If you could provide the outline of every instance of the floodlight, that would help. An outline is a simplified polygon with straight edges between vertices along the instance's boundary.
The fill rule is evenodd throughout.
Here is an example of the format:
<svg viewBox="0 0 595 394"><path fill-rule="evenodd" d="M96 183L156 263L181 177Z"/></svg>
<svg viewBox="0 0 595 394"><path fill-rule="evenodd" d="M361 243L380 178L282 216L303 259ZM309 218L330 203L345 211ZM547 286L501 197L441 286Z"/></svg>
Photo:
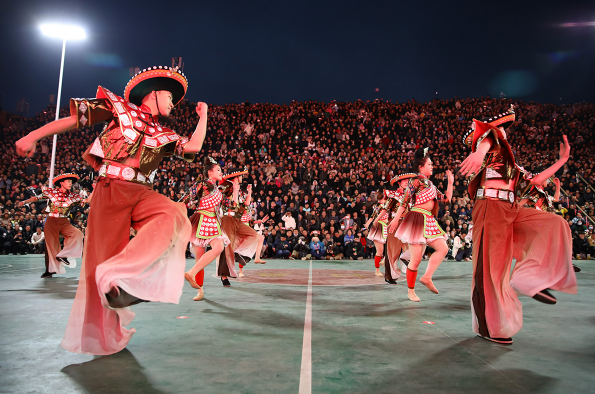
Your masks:
<svg viewBox="0 0 595 394"><path fill-rule="evenodd" d="M44 24L40 26L40 28L43 34L50 37L59 38L65 41L68 40L78 40L85 39L86 35L84 29L78 26L71 25L57 24Z"/></svg>

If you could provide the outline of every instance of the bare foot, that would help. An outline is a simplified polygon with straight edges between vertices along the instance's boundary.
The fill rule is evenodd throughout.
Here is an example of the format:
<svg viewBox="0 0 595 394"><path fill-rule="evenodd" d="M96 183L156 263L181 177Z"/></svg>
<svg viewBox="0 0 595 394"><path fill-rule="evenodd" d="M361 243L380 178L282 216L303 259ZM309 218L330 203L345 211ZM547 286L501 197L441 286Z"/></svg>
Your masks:
<svg viewBox="0 0 595 394"><path fill-rule="evenodd" d="M415 289L408 289L408 298L412 301L416 302L420 302L421 301L419 297L416 294L414 290Z"/></svg>
<svg viewBox="0 0 595 394"><path fill-rule="evenodd" d="M424 284L430 291L436 294L439 294L439 292L432 282L432 280L427 278L421 277L420 279L420 283Z"/></svg>
<svg viewBox="0 0 595 394"><path fill-rule="evenodd" d="M263 260L259 258L257 259L255 259L254 262L256 264L266 264L266 261Z"/></svg>
<svg viewBox="0 0 595 394"><path fill-rule="evenodd" d="M378 271L376 271L375 274L375 276L379 276L380 277L385 276L383 274Z"/></svg>
<svg viewBox="0 0 595 394"><path fill-rule="evenodd" d="M238 278L239 277L244 277L245 275L244 276L243 272L239 272Z"/></svg>
<svg viewBox="0 0 595 394"><path fill-rule="evenodd" d="M200 288L199 286L197 295L193 297L194 302L195 301L199 301L203 299L204 297L204 290L201 286Z"/></svg>
<svg viewBox="0 0 595 394"><path fill-rule="evenodd" d="M187 271L184 275L184 277L193 288L198 289L201 287L196 283L194 276L190 275Z"/></svg>

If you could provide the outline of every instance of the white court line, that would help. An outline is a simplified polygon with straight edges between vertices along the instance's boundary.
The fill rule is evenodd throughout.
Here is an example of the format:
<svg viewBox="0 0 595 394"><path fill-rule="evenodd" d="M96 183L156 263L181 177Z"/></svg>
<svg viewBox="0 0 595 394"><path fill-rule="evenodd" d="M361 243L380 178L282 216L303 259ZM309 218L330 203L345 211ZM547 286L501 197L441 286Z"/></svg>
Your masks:
<svg viewBox="0 0 595 394"><path fill-rule="evenodd" d="M306 307L304 329L302 355L301 368L299 390L299 394L311 394L312 390L312 368L311 339L312 317L312 260L310 260L309 276L308 285Z"/></svg>

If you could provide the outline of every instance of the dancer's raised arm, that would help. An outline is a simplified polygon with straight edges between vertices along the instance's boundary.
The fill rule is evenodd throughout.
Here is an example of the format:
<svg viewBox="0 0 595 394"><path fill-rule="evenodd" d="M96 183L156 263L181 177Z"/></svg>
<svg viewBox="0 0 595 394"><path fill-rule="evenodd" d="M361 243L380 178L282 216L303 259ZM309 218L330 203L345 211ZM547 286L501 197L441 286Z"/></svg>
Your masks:
<svg viewBox="0 0 595 394"><path fill-rule="evenodd" d="M559 158L554 164L535 176L531 180L531 184L536 185L540 185L544 183L547 179L555 175L556 172L568 161L570 152L570 146L566 135L564 135L563 138L564 143L560 143Z"/></svg>
<svg viewBox="0 0 595 394"><path fill-rule="evenodd" d="M200 118L196 128L191 138L185 146L184 149L184 153L192 153L190 154L198 153L201 149L205 139L207 127L207 121L208 105L203 102L199 102L196 107L196 111Z"/></svg>
<svg viewBox="0 0 595 394"><path fill-rule="evenodd" d="M67 132L76 128L77 122L75 117L70 116L68 117L59 119L49 123L37 129L32 131L26 136L20 139L16 143L16 151L19 156L28 157L32 157L35 152L37 142L46 137Z"/></svg>

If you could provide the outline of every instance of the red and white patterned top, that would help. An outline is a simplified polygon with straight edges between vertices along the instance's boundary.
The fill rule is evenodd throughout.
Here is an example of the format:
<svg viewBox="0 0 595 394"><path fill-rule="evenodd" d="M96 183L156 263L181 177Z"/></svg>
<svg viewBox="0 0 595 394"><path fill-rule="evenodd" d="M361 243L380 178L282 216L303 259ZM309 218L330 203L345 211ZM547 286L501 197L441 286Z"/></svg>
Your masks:
<svg viewBox="0 0 595 394"><path fill-rule="evenodd" d="M206 210L216 208L220 205L223 199L223 195L217 187L214 187L211 193L201 198L199 203L198 210ZM214 185L214 183L210 179L205 182L209 182Z"/></svg>
<svg viewBox="0 0 595 394"><path fill-rule="evenodd" d="M242 223L247 224L252 220L252 213L251 208L250 206L246 206L244 211L240 219ZM239 193L239 198L238 199L240 204L244 204L245 206L245 201L247 200L248 194L245 192L240 191L242 192Z"/></svg>
<svg viewBox="0 0 595 394"><path fill-rule="evenodd" d="M71 192L64 193L59 189L46 187L42 187L42 194L48 198L48 206L46 210L51 217L68 217L69 212L72 205L79 202L84 199L80 194Z"/></svg>
<svg viewBox="0 0 595 394"><path fill-rule="evenodd" d="M402 203L411 204L412 197L415 195L415 203L412 205L420 205L436 199L441 202L446 201L444 194L443 195L424 174L420 174L415 178L411 178L406 189L405 189Z"/></svg>
<svg viewBox="0 0 595 394"><path fill-rule="evenodd" d="M400 203L401 203L403 199L404 193L402 189L392 190L388 190L384 190L385 199L392 198L396 200Z"/></svg>

